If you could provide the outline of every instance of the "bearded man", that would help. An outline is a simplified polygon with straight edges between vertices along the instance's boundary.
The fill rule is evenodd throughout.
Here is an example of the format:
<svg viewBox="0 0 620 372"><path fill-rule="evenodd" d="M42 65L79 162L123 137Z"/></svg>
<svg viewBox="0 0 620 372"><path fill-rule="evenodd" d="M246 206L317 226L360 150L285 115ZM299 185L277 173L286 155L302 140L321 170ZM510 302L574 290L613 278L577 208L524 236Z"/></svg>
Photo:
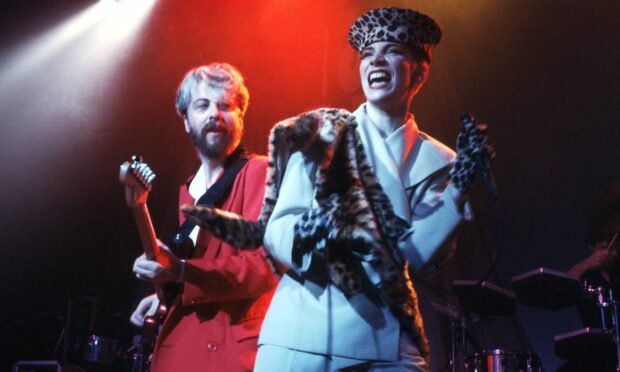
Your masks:
<svg viewBox="0 0 620 372"><path fill-rule="evenodd" d="M242 250L215 237L208 231L190 223L180 214L181 225L174 239L178 243L190 238L196 246L180 258L159 241L161 252L167 259L155 261L149 260L143 255L136 259L133 269L139 279L160 285L179 282L181 290L159 333L155 346L151 371L252 371L256 354L258 333L276 281L260 247L252 250ZM179 205L198 204L237 214L249 220L256 220L259 214L264 191L264 183L267 160L249 153L240 146L249 96L243 77L237 69L227 63L213 63L190 70L181 83L177 93L176 110L183 120L185 132L190 136L201 163L200 169L180 188ZM154 313L158 302L156 295L151 295L141 301L131 318L132 323L141 327L146 315ZM165 267L160 262L169 262Z"/></svg>

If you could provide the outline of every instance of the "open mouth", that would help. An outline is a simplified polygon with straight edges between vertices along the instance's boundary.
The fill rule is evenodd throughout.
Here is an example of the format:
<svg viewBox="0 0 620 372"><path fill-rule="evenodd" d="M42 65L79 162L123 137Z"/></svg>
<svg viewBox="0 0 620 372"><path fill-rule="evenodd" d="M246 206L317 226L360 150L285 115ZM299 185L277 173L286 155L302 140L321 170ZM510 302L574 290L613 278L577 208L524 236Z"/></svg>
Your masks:
<svg viewBox="0 0 620 372"><path fill-rule="evenodd" d="M374 88L379 88L383 87L388 84L391 80L391 76L389 72L385 71L373 71L375 72L371 72L368 76L368 81L369 87Z"/></svg>
<svg viewBox="0 0 620 372"><path fill-rule="evenodd" d="M226 133L226 129L219 126L212 126L206 125L201 131L202 135L205 135L209 133L221 133L225 134Z"/></svg>

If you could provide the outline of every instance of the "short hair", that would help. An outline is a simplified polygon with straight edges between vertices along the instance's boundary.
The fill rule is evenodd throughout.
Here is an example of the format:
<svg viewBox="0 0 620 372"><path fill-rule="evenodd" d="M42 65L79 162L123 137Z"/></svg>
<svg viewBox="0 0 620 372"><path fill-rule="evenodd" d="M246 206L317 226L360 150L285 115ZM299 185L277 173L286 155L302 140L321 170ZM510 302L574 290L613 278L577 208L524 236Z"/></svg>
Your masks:
<svg viewBox="0 0 620 372"><path fill-rule="evenodd" d="M191 97L191 91L202 81L207 81L210 87L230 89L236 97L237 103L241 110L241 118L245 115L249 102L249 92L244 82L244 78L238 69L227 63L212 63L205 66L199 66L187 72L177 91L176 102L176 110L180 116L186 117Z"/></svg>

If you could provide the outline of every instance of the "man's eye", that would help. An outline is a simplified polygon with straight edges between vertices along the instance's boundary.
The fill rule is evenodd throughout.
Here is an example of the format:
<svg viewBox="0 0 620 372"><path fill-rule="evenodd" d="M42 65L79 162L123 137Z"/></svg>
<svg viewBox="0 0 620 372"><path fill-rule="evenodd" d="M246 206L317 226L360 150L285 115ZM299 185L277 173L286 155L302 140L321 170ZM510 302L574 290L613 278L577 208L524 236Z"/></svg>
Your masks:
<svg viewBox="0 0 620 372"><path fill-rule="evenodd" d="M219 107L218 108L223 111L230 111L230 105L228 104L221 104L217 106Z"/></svg>
<svg viewBox="0 0 620 372"><path fill-rule="evenodd" d="M205 110L208 108L209 104L209 102L207 101L202 100L202 101L197 102L194 106L196 110Z"/></svg>

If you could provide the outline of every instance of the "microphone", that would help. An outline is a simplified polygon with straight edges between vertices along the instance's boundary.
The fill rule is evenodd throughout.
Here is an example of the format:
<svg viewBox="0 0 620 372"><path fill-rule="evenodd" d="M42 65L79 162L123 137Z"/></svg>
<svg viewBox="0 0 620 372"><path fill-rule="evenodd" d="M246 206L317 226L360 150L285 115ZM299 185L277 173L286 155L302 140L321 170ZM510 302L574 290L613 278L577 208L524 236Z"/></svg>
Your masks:
<svg viewBox="0 0 620 372"><path fill-rule="evenodd" d="M490 155L485 151L472 155L477 167L480 171L486 187L487 189L494 199L497 197L496 192L496 187L490 164ZM475 118L468 113L464 113L460 118L461 124L465 131L468 125L475 127L476 125ZM483 130L487 128L485 127Z"/></svg>

